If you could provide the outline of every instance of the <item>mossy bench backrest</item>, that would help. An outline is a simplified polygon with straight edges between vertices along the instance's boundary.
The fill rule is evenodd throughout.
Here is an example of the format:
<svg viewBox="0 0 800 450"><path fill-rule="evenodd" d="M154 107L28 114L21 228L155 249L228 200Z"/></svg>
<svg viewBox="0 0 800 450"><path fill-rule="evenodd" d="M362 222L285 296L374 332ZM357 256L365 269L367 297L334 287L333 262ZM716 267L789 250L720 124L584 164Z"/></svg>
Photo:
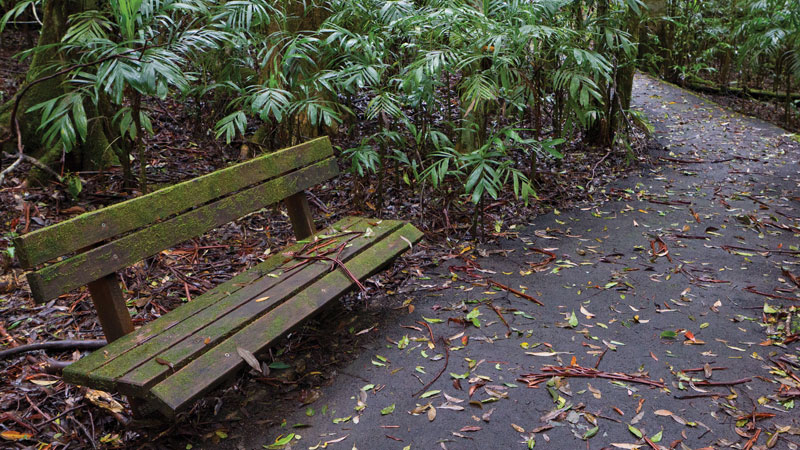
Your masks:
<svg viewBox="0 0 800 450"><path fill-rule="evenodd" d="M18 237L14 242L20 262L24 269L39 268L27 275L34 299L39 302L50 300L81 286L86 285L111 275L124 268L182 242L276 202L285 200L295 233L301 239L315 232L303 190L339 175L329 138L322 137L297 146L275 152L130 200L81 215L71 219ZM95 287L91 295L103 295L102 288Z"/></svg>

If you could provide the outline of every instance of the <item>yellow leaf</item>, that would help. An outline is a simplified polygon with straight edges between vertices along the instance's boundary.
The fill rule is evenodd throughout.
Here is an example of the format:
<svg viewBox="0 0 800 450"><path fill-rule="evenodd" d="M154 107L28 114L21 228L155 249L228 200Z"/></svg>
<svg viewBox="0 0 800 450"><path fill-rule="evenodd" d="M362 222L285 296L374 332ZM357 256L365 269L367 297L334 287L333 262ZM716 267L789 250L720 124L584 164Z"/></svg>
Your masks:
<svg viewBox="0 0 800 450"><path fill-rule="evenodd" d="M115 413L123 413L123 406L115 400L110 394L104 391L96 390L88 388L85 396L91 403Z"/></svg>
<svg viewBox="0 0 800 450"><path fill-rule="evenodd" d="M21 433L16 431L10 430L6 430L8 431L3 431L0 435L3 439L11 441L28 440L32 439L32 435L28 433Z"/></svg>

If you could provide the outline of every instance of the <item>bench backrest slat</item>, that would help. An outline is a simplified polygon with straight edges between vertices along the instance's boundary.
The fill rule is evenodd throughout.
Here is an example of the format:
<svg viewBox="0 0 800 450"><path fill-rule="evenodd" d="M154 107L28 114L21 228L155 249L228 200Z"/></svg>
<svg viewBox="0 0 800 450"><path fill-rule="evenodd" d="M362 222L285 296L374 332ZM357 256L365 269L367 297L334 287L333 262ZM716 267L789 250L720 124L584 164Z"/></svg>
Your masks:
<svg viewBox="0 0 800 450"><path fill-rule="evenodd" d="M331 157L332 147L326 136L305 143L269 154L184 182L154 192L146 195L81 215L66 221L26 234L15 239L14 243L19 261L23 268L28 269L43 263L159 221L265 180ZM332 178L335 174L328 178L317 180L317 183Z"/></svg>
<svg viewBox="0 0 800 450"><path fill-rule="evenodd" d="M14 242L26 253L28 264L37 264L66 253L79 252L75 255L28 274L28 279L34 299L43 302L135 263L147 257L267 206L336 176L338 170L328 138L321 138L302 145L286 149L186 182L164 189L168 193L157 192L79 217L43 230L41 237L31 241L25 239L34 233L26 235ZM52 239L60 235L65 242L56 250L49 250L40 244ZM86 246L103 242L94 231L103 231L106 242L92 248ZM104 211L116 207L113 213L103 215ZM113 234L106 230L112 227L116 230Z"/></svg>

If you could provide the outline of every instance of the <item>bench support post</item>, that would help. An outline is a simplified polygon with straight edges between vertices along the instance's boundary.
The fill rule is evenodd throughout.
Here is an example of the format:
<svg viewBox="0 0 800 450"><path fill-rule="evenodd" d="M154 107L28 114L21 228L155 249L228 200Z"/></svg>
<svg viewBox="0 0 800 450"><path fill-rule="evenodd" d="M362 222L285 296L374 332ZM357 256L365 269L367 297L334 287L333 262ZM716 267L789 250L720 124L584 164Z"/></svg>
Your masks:
<svg viewBox="0 0 800 450"><path fill-rule="evenodd" d="M104 333L106 338L109 343L133 331L134 327L123 296L116 273L114 272L88 284L88 287Z"/></svg>
<svg viewBox="0 0 800 450"><path fill-rule="evenodd" d="M292 226L295 236L299 241L313 235L316 231L305 192L301 191L286 198L284 201Z"/></svg>

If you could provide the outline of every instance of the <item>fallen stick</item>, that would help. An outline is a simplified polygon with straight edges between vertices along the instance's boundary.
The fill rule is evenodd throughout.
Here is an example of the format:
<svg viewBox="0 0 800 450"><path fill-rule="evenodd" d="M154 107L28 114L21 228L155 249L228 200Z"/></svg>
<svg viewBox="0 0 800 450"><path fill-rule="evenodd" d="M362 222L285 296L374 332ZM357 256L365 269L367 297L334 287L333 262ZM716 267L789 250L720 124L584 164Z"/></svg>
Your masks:
<svg viewBox="0 0 800 450"><path fill-rule="evenodd" d="M766 252L770 253L789 254L796 255L800 255L800 251L790 250L783 250L777 249L773 250L767 249L758 249L739 246L728 245L724 245L719 247L727 251L731 249L741 250L746 251L750 251L760 253Z"/></svg>
<svg viewBox="0 0 800 450"><path fill-rule="evenodd" d="M655 444L651 439L646 436L643 436L643 438L648 445L654 450L660 450L660 447Z"/></svg>
<svg viewBox="0 0 800 450"><path fill-rule="evenodd" d="M526 255L532 253L538 253L547 256L546 260L536 263L528 263L531 268L535 270L544 268L551 263L556 260L556 253L552 252L543 249L533 248L529 248L529 253L526 253Z"/></svg>
<svg viewBox="0 0 800 450"><path fill-rule="evenodd" d="M653 387L666 388L664 383L652 380L643 376L634 376L621 373L611 373L602 371L595 369L578 366L565 367L553 366L545 366L542 373L537 373L524 375L518 380L528 383L528 387L534 387L542 382L546 381L555 376L565 377L588 378L602 378L648 385Z"/></svg>
<svg viewBox="0 0 800 450"><path fill-rule="evenodd" d="M509 337L511 334L511 330L509 325L505 318L503 316L500 310L492 303L490 302L488 303L491 309L493 309L507 329L506 337Z"/></svg>
<svg viewBox="0 0 800 450"><path fill-rule="evenodd" d="M46 373L60 376L64 368L71 364L73 362L64 361L60 361L49 358L45 358L45 363L42 367L42 370Z"/></svg>
<svg viewBox="0 0 800 450"><path fill-rule="evenodd" d="M757 412L756 413L744 415L737 416L737 421L742 420L753 420L753 421L761 419L767 419L772 418L777 415L773 413Z"/></svg>
<svg viewBox="0 0 800 450"><path fill-rule="evenodd" d="M0 360L19 353L28 352L38 350L70 350L74 349L89 350L96 349L104 346L108 343L104 340L62 340L60 341L43 342L24 345L0 351Z"/></svg>
<svg viewBox="0 0 800 450"><path fill-rule="evenodd" d="M778 299L797 301L800 299L792 297L785 296L763 292L756 290L754 286L748 286L742 290L759 295L765 296L769 298Z"/></svg>
<svg viewBox="0 0 800 450"><path fill-rule="evenodd" d="M746 444L743 450L748 450L752 449L752 448L757 441L759 437L762 430L761 428L757 428L753 436Z"/></svg>
<svg viewBox="0 0 800 450"><path fill-rule="evenodd" d="M435 340L434 335L432 329L428 323L422 321L418 321L416 322L424 326L428 329L430 336L430 340L431 342L434 346L435 348Z"/></svg>
<svg viewBox="0 0 800 450"><path fill-rule="evenodd" d="M599 365L609 348L610 347L606 347L603 351L599 356L594 366L594 369L598 369Z"/></svg>
<svg viewBox="0 0 800 450"><path fill-rule="evenodd" d="M697 158L691 159L683 159L668 157L659 157L660 160L677 163L684 164L716 163L728 162L734 160L745 160L749 161L758 162L758 159L740 156L737 155L732 157L720 159L712 160L706 160Z"/></svg>
<svg viewBox="0 0 800 450"><path fill-rule="evenodd" d="M534 297L519 291L488 278L486 277L487 285L491 286L495 286L501 289L509 292L522 298L526 299L535 303L541 306L545 305L540 301Z"/></svg>
<svg viewBox="0 0 800 450"><path fill-rule="evenodd" d="M445 362L442 368L436 376L428 383L424 386L418 391L411 395L415 397L421 393L425 392L430 386L438 380L445 371L448 365L449 359L449 351L447 342L445 342L444 338L440 338L443 346L445 350Z"/></svg>
<svg viewBox="0 0 800 450"><path fill-rule="evenodd" d="M705 371L705 368L701 367L702 368L692 368L679 370L682 372L686 373L703 372ZM728 370L728 368L724 367L711 367L710 369L711 371L718 370Z"/></svg>
<svg viewBox="0 0 800 450"><path fill-rule="evenodd" d="M708 393L690 394L678 396L674 396L675 399L693 399L711 397L721 397L729 394L724 393L706 392Z"/></svg>
<svg viewBox="0 0 800 450"><path fill-rule="evenodd" d="M746 383L752 381L750 377L737 380L729 381L707 381L705 380L693 382L697 386L729 386L741 384Z"/></svg>

